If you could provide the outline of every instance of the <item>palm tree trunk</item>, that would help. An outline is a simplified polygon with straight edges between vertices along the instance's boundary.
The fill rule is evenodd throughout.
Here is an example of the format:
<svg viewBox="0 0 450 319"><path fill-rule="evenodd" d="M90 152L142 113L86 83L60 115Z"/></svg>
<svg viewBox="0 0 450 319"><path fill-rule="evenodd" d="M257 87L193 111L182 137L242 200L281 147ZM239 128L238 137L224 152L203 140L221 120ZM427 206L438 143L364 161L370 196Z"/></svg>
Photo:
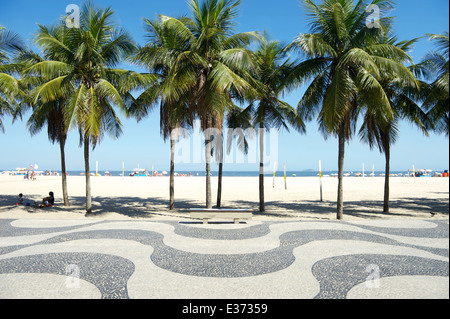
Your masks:
<svg viewBox="0 0 450 319"><path fill-rule="evenodd" d="M264 212L265 211L264 194L264 171L263 166L264 160L263 155L264 157L264 126L262 121L260 124L260 128L259 132L260 136L260 159L259 180L259 204L260 212Z"/></svg>
<svg viewBox="0 0 450 319"><path fill-rule="evenodd" d="M218 181L217 199L217 208L220 208L221 206L221 202L222 184L222 177L223 163L219 163Z"/></svg>
<svg viewBox="0 0 450 319"><path fill-rule="evenodd" d="M170 172L170 187L169 185L170 200L169 209L172 210L174 209L174 163L175 142L175 140L171 138L170 141L171 153Z"/></svg>
<svg viewBox="0 0 450 319"><path fill-rule="evenodd" d="M62 189L64 206L69 206L68 192L67 185L66 167L65 162L65 150L66 136L63 136L60 140L59 142L60 146L61 164L62 184Z"/></svg>
<svg viewBox="0 0 450 319"><path fill-rule="evenodd" d="M86 213L88 214L92 213L91 192L90 176L89 157L89 136L85 134L84 141L84 148L85 168L86 188Z"/></svg>
<svg viewBox="0 0 450 319"><path fill-rule="evenodd" d="M340 124L338 136L338 143L339 147L338 152L338 183L337 206L337 219L339 220L343 219L343 175L344 163L345 141L345 126L342 124Z"/></svg>
<svg viewBox="0 0 450 319"><path fill-rule="evenodd" d="M389 188L390 162L390 144L388 140L385 146L384 145L385 153L385 157L386 161L385 166L385 180L384 193L384 197L383 212L388 213L389 211L389 202L390 192ZM386 138L389 139L389 137Z"/></svg>
<svg viewBox="0 0 450 319"><path fill-rule="evenodd" d="M205 136L205 150L206 172L206 208L209 209L213 208L212 207L211 192L211 179L210 175L211 165L211 147L212 149L211 142L211 136L209 131ZM207 126L208 130L211 126L210 127L210 122L209 120Z"/></svg>
<svg viewBox="0 0 450 319"><path fill-rule="evenodd" d="M220 208L221 206L221 202L222 186L223 166L223 132L222 134L220 144L221 150L219 150L219 163L218 180L217 199L217 208Z"/></svg>

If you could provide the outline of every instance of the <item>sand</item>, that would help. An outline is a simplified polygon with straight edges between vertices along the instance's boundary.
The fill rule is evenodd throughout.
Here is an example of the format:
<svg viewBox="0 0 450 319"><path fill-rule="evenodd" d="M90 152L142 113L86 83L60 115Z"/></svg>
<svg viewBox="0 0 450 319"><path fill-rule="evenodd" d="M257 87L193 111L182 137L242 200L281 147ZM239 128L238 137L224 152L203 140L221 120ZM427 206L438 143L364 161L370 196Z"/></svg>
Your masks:
<svg viewBox="0 0 450 319"><path fill-rule="evenodd" d="M189 220L189 208L202 208L205 204L205 176L175 177L175 211L169 211L169 177L91 177L92 189L93 214L85 216L85 178L81 176L68 176L68 186L70 207L63 207L62 202L61 176L38 176L36 181L29 181L20 176L10 176L0 175L0 218L84 219L89 218L112 219ZM276 178L274 188L272 177L265 177L265 193L266 213L259 213L259 198L258 177L223 177L222 208L249 208L254 210L254 220L282 220L286 219L305 220L336 220L337 177L322 177L323 193L323 202L320 202L319 177L288 177L286 190L283 178ZM427 218L449 218L449 178L427 178L391 177L390 182L390 213L383 213L384 177L344 177L344 220L362 219ZM19 193L23 193L27 202L40 202L51 191L55 192L56 207L42 209L15 205ZM217 193L217 177L212 177L212 199L215 206Z"/></svg>

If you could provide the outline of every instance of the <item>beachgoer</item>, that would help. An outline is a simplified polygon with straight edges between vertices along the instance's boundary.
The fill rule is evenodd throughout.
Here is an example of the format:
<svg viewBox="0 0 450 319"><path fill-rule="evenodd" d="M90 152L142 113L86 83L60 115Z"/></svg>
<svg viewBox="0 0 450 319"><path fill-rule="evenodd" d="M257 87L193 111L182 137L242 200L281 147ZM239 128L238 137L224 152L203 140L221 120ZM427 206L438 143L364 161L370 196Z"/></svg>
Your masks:
<svg viewBox="0 0 450 319"><path fill-rule="evenodd" d="M23 195L21 192L18 197L18 199L16 205L20 205L24 203Z"/></svg>
<svg viewBox="0 0 450 319"><path fill-rule="evenodd" d="M41 203L40 207L50 207L54 205L54 194L51 190L48 197L43 198L42 205Z"/></svg>

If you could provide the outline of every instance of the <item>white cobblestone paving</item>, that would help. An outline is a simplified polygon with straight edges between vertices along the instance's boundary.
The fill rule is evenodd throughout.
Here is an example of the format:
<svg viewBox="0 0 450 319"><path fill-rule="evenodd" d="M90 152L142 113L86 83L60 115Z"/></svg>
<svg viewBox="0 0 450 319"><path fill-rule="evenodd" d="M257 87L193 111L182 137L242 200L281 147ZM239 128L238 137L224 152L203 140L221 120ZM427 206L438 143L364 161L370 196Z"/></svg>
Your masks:
<svg viewBox="0 0 450 319"><path fill-rule="evenodd" d="M95 298L230 299L356 299L449 298L449 220L369 220L349 222L327 221L270 222L256 221L238 224L216 223L205 225L193 222L159 221L132 221L0 219L0 298Z"/></svg>

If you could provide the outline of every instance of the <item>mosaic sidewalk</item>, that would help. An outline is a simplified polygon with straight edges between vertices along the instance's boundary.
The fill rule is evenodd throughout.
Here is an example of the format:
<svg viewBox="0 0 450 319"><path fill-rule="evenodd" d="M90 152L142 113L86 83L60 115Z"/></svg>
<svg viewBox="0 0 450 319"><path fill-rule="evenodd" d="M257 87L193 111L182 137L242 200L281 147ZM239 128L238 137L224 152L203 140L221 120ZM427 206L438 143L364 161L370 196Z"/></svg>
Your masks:
<svg viewBox="0 0 450 319"><path fill-rule="evenodd" d="M237 225L225 223L213 223L206 225L194 222L157 221L42 220L28 219L12 220L0 219L0 298L88 298L235 299L306 299L383 298L449 298L449 220L371 220L348 222L329 221L269 222L251 221Z"/></svg>

